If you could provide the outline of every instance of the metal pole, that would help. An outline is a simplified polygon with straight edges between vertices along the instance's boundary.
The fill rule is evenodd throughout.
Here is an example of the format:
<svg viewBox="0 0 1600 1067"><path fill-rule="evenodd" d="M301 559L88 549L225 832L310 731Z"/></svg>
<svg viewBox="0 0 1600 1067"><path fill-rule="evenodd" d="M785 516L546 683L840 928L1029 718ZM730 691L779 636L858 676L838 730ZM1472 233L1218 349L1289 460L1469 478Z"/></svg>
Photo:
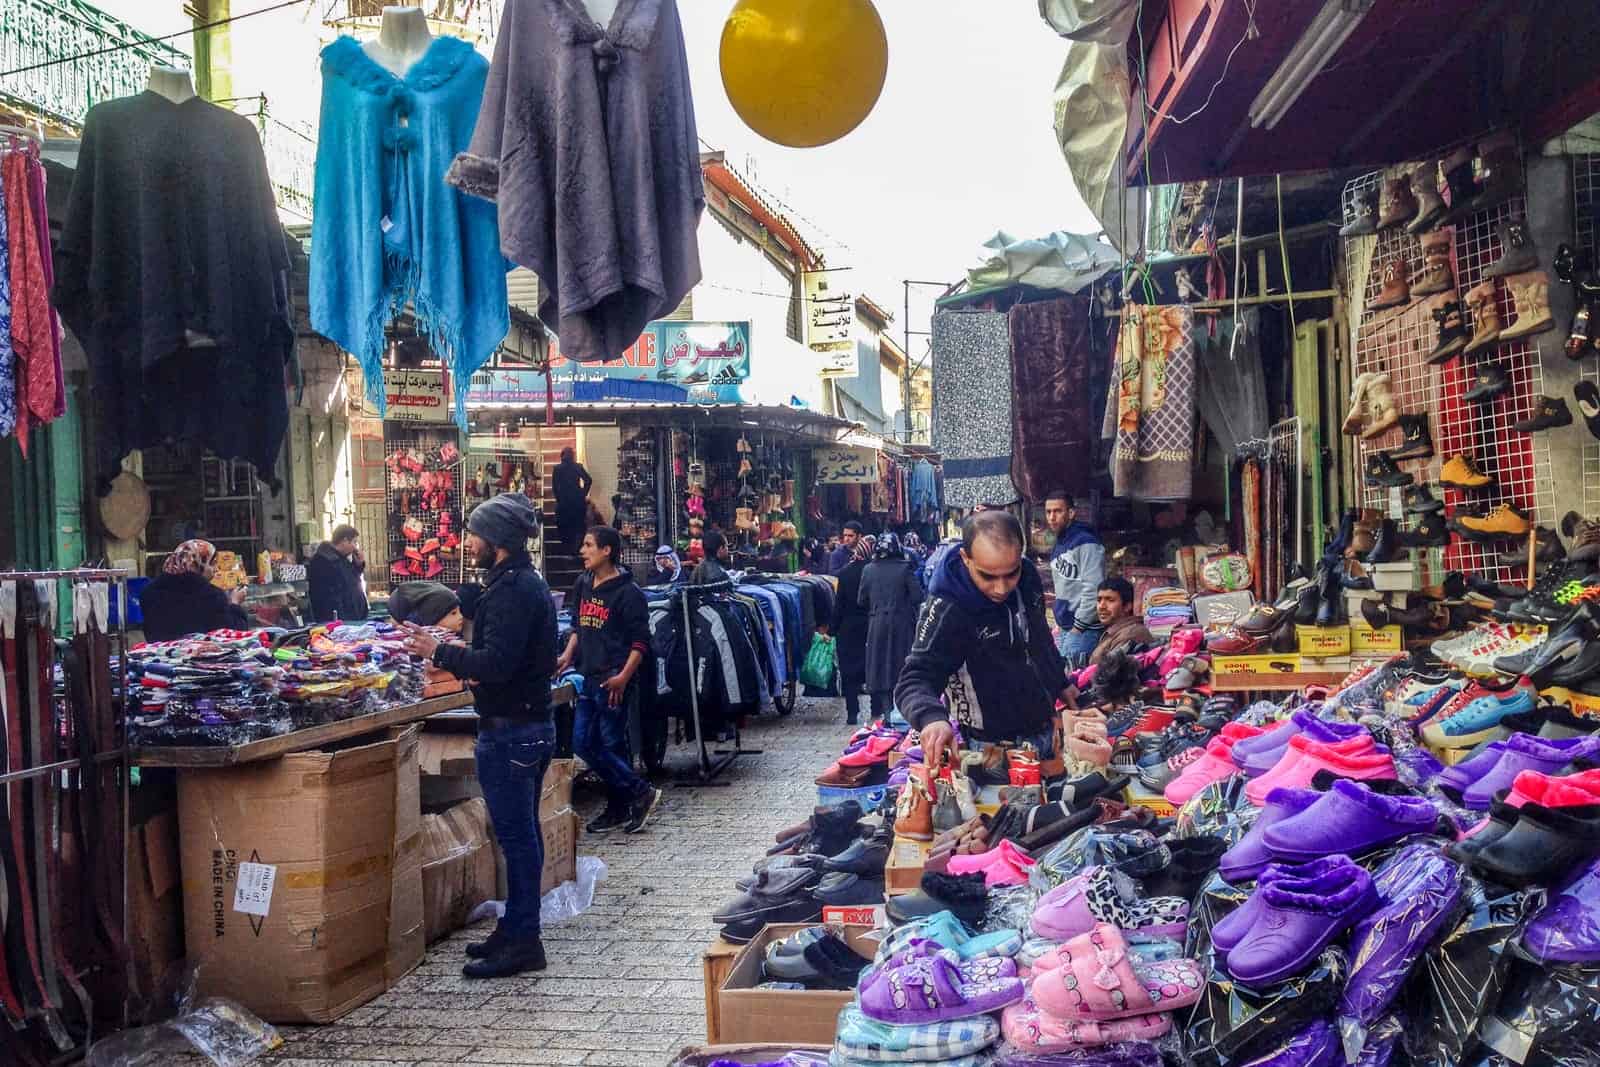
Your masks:
<svg viewBox="0 0 1600 1067"><path fill-rule="evenodd" d="M903 417L905 421L905 443L910 444L912 439L913 422L911 376L910 315L910 303L909 296L912 282L906 279L903 283L904 315L902 323L903 337L902 368Z"/></svg>

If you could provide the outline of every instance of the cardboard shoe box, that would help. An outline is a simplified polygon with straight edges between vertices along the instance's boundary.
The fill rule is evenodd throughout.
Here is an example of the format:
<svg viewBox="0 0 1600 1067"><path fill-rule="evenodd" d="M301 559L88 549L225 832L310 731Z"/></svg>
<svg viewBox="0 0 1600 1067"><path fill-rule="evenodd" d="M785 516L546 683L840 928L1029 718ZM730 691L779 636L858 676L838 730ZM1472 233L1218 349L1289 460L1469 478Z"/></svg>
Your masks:
<svg viewBox="0 0 1600 1067"><path fill-rule="evenodd" d="M707 1038L719 1044L785 1043L822 1045L834 1042L839 1012L854 999L856 991L767 990L755 988L765 980L763 967L767 946L814 924L769 924L747 944L737 957L719 992L718 1034ZM871 927L849 926L841 928L847 944L863 957L863 967L871 962L879 942Z"/></svg>
<svg viewBox="0 0 1600 1067"><path fill-rule="evenodd" d="M460 803L445 812L423 816L422 891L426 941L432 943L464 926L468 917L477 906L492 897L496 889L495 851L490 835L486 803L480 797Z"/></svg>
<svg viewBox="0 0 1600 1067"><path fill-rule="evenodd" d="M178 776L180 849L188 959L198 964L198 995L230 997L271 1023L328 1023L383 993L393 973L403 973L424 934L420 914L412 915L405 886L397 887L395 874L410 862L396 836L407 832L407 816L398 817L400 766L407 760L406 729L377 742L335 750L294 753L279 759L227 768L186 770ZM414 863L416 901L422 897L420 850ZM409 747L412 771L416 747Z"/></svg>
<svg viewBox="0 0 1600 1067"><path fill-rule="evenodd" d="M925 863L932 844L896 835L893 841L885 867L885 890L888 895L907 893L920 889Z"/></svg>

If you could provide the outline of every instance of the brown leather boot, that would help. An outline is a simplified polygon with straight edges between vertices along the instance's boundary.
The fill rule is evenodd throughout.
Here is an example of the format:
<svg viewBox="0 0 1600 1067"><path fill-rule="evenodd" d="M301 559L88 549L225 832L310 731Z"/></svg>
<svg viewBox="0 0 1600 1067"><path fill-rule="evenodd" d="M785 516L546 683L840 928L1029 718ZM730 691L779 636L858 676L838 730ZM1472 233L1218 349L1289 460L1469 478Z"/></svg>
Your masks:
<svg viewBox="0 0 1600 1067"><path fill-rule="evenodd" d="M1382 287L1377 297L1369 307L1369 310L1381 310L1404 305L1410 301L1410 291L1406 276L1407 270L1403 258L1398 257L1385 264Z"/></svg>
<svg viewBox="0 0 1600 1067"><path fill-rule="evenodd" d="M1472 210L1482 210L1494 207L1521 192L1523 188L1523 168L1521 155L1514 137L1509 133L1500 133L1478 145L1481 178L1478 191L1472 202Z"/></svg>
<svg viewBox="0 0 1600 1067"><path fill-rule="evenodd" d="M1411 292L1412 296L1425 296L1453 290L1456 284L1451 264L1451 251L1453 231L1447 229L1430 232L1422 237L1423 268L1412 284Z"/></svg>
<svg viewBox="0 0 1600 1067"><path fill-rule="evenodd" d="M1542 270L1505 277L1504 282L1512 297L1515 306L1516 318L1500 335L1501 342L1531 336L1552 329L1555 325L1549 305L1549 277Z"/></svg>
<svg viewBox="0 0 1600 1067"><path fill-rule="evenodd" d="M1397 424L1399 413L1393 394L1390 375L1384 373L1375 375L1369 380L1366 392L1366 424L1361 433L1361 438L1368 439L1378 436Z"/></svg>
<svg viewBox="0 0 1600 1067"><path fill-rule="evenodd" d="M1498 342L1503 326L1500 316L1493 282L1485 282L1465 293L1465 298L1472 315L1474 331L1463 352L1468 355L1492 349Z"/></svg>
<svg viewBox="0 0 1600 1067"><path fill-rule="evenodd" d="M1377 227L1379 232L1409 221L1417 215L1418 203L1412 193L1408 177L1385 179L1380 200L1380 211Z"/></svg>
<svg viewBox="0 0 1600 1067"><path fill-rule="evenodd" d="M1433 227L1446 213L1447 209L1438 187L1439 163L1435 160L1416 168L1410 175L1410 187L1418 205L1417 215L1405 225L1409 233L1421 233Z"/></svg>
<svg viewBox="0 0 1600 1067"><path fill-rule="evenodd" d="M901 789L897 801L894 827L896 835L920 841L931 841L934 835L933 824L933 799L930 787L931 777L926 767L918 766L912 768L906 783Z"/></svg>

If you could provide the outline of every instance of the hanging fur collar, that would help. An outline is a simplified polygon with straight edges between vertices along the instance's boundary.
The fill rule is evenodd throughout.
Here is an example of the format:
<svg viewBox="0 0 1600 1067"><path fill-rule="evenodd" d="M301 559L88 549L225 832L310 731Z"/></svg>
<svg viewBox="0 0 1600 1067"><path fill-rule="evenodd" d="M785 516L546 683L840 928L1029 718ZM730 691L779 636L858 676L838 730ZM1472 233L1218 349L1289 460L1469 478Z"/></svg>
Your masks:
<svg viewBox="0 0 1600 1067"><path fill-rule="evenodd" d="M642 52L654 37L662 0L621 0L613 18L608 27L601 27L584 8L582 0L546 0L551 21L560 41L567 45L596 42L606 38L616 46Z"/></svg>
<svg viewBox="0 0 1600 1067"><path fill-rule="evenodd" d="M416 91L426 91L438 88L452 79L474 50L468 42L452 37L435 37L423 55L409 69L402 79L375 61L355 37L341 36L325 48L322 54L324 72L341 78L359 90L376 95L390 94L397 83Z"/></svg>

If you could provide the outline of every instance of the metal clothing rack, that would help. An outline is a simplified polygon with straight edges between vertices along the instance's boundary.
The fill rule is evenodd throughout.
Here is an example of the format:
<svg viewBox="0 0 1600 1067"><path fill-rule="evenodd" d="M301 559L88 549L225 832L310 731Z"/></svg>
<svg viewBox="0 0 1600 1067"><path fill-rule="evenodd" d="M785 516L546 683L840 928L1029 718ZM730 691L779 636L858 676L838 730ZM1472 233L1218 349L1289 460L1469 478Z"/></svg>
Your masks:
<svg viewBox="0 0 1600 1067"><path fill-rule="evenodd" d="M37 1024L37 1035L55 1047L55 1064L75 1061L96 1039L95 1023L108 1015L95 1009L86 987L70 973L56 972L51 911L61 905L60 886L48 885L47 856L62 840L58 796L71 786L70 773L101 775L107 764L115 764L120 804L120 839L113 854L102 845L101 858L111 855L117 865L116 884L120 901L104 901L105 908L116 907L112 949L115 956L125 953L129 908L127 845L130 838L130 772L127 716L123 716L116 747L88 754L95 741L78 735L78 723L73 723L73 759L41 760L39 692L30 690L30 708L4 706L4 718L28 713L33 744L11 757L25 766L12 772L0 768L0 785L10 790L25 782L33 814L31 883L20 888L35 899L34 927L48 995L43 1009L23 1021ZM64 570L0 571L0 604L5 606L0 628L8 639L14 636L20 614L19 583L35 583L36 607L45 617L33 621L61 633L53 621L65 609L73 623L67 631L74 636L98 632L105 636L107 652L116 656L116 673L105 680L112 686L109 705L92 707L91 715L115 716L116 702L127 694L127 573L98 567ZM122 969L109 983L122 994L114 1013L121 1027L128 1026L128 960L119 958L107 965ZM62 997L74 997L83 1010L85 1030L80 1041L66 1031L61 1018ZM30 686L36 686L41 673L37 646L30 644L25 661L30 664ZM92 864L86 859L79 869L79 877L89 878ZM54 723L54 684L42 699L50 701ZM15 900L10 921L24 921ZM0 685L0 705L9 699L7 688ZM88 839L78 843L88 857L91 847ZM12 819L23 818L23 810L7 811ZM92 925L96 917L92 912L79 917ZM87 794L89 786L80 778L77 788ZM60 655L62 641L53 642L54 655ZM11 1039L26 1040L27 1027ZM48 585L67 581L66 590ZM68 701L74 700L69 677ZM93 586L105 585L103 597ZM93 670L95 665L83 664L80 669ZM108 623L113 607L115 624Z"/></svg>
<svg viewBox="0 0 1600 1067"><path fill-rule="evenodd" d="M683 610L684 636L688 665L689 688L698 752L697 765L693 772L677 776L673 784L681 786L726 786L732 784L719 778L740 756L759 755L763 750L744 749L739 731L735 723L734 748L708 751L698 696L698 675L691 601L703 595L732 592L736 586L732 580L693 586L685 585L674 594L680 597Z"/></svg>

